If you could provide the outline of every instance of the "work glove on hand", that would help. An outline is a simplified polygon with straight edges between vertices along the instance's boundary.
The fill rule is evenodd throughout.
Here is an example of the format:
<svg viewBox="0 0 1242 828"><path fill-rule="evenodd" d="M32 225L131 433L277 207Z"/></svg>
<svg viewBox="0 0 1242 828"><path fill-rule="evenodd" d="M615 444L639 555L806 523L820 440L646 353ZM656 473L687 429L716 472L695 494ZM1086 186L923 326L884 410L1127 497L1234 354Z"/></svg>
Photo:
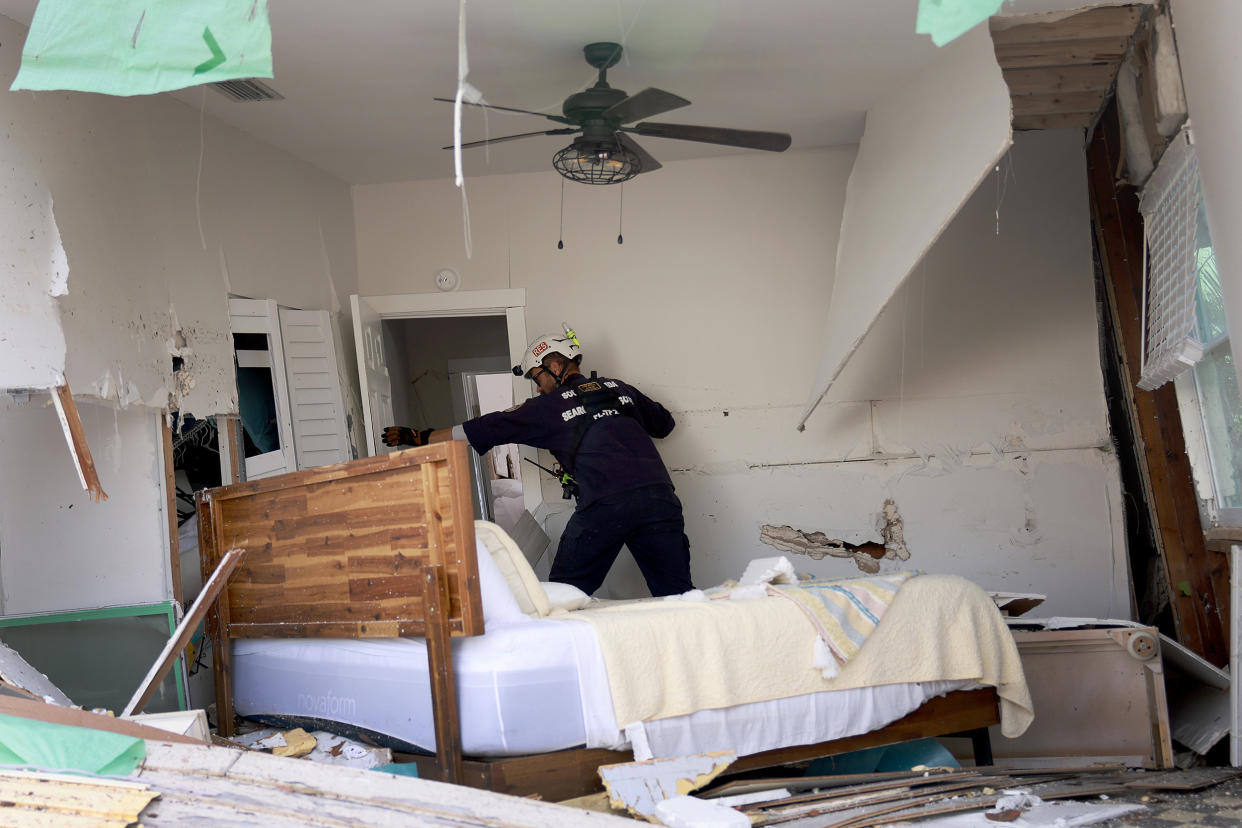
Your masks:
<svg viewBox="0 0 1242 828"><path fill-rule="evenodd" d="M417 431L405 426L388 426L383 430L382 439L386 446L422 446L427 445L432 429Z"/></svg>

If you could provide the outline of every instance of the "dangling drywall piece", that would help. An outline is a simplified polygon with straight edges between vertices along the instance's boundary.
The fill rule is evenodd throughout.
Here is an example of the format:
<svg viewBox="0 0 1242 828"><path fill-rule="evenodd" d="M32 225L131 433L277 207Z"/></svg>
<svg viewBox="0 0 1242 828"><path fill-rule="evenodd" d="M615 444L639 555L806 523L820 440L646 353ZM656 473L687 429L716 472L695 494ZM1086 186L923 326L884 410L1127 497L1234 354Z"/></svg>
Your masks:
<svg viewBox="0 0 1242 828"><path fill-rule="evenodd" d="M608 794L611 807L624 808L634 815L654 821L655 809L662 801L697 790L710 782L738 758L732 750L600 766L598 772Z"/></svg>
<svg viewBox="0 0 1242 828"><path fill-rule="evenodd" d="M868 111L864 133L848 183L836 260L835 281L824 329L824 344L818 374L799 426L800 430L897 290L1012 142L1010 98L987 30L979 27L953 42L936 56L936 60L913 77L902 81L893 92Z"/></svg>
<svg viewBox="0 0 1242 828"><path fill-rule="evenodd" d="M150 94L196 85L241 78L273 78L270 26L266 0L197 0L193 4L153 0L113 0L107 3L83 3L76 0L39 0L23 50L21 67L11 88L35 90L75 90L123 96Z"/></svg>
<svg viewBox="0 0 1242 828"><path fill-rule="evenodd" d="M920 34L929 34L936 46L941 47L957 38L998 12L1002 4L1002 0L920 0L916 23L916 32Z"/></svg>
<svg viewBox="0 0 1242 828"><path fill-rule="evenodd" d="M0 303L0 328L3 345L0 349L0 388L51 388L64 381L66 346L57 297L68 293L69 268L54 215L51 195L35 180L33 171L16 165L7 175L6 197L0 203L5 218L0 223Z"/></svg>

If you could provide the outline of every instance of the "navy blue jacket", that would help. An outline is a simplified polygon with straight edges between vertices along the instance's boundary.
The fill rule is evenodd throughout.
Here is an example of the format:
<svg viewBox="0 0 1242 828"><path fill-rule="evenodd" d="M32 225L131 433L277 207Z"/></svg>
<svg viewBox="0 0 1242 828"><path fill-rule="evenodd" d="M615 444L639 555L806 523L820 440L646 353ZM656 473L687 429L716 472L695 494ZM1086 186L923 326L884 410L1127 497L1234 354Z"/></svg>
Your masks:
<svg viewBox="0 0 1242 828"><path fill-rule="evenodd" d="M572 472L579 485L578 509L606 496L650 485L673 485L651 437L661 438L669 434L675 426L674 418L663 406L622 381L600 377L594 379L616 393L622 413L600 416L586 430L579 445ZM481 454L498 445L518 443L549 450L560 464L566 465L582 418L589 417L572 388L590 379L575 373L557 390L527 400L515 409L485 415L465 422L462 426L472 447Z"/></svg>

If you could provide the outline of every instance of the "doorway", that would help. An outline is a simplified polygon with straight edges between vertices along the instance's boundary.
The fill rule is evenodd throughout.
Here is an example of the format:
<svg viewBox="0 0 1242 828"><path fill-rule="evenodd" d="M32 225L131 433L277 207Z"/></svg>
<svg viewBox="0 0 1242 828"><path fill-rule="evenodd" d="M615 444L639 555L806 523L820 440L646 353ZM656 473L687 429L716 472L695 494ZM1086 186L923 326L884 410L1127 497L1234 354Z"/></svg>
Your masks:
<svg viewBox="0 0 1242 828"><path fill-rule="evenodd" d="M394 423L417 428L445 428L485 414L507 409L515 405L505 317L494 316L464 316L381 320L391 384ZM482 456L470 450L471 486L476 518L496 522L509 532L523 512L520 462L516 445L496 447Z"/></svg>
<svg viewBox="0 0 1242 828"><path fill-rule="evenodd" d="M526 344L523 289L352 297L369 455L389 451L378 437L385 426L395 424L424 428L445 428L479 415L508 408L532 395L530 382L512 375L511 368ZM495 521L508 530L525 511L534 512L543 502L536 476L528 475L528 485L522 486L522 458L535 456L530 447L497 447L482 458L471 451L472 490L476 517Z"/></svg>

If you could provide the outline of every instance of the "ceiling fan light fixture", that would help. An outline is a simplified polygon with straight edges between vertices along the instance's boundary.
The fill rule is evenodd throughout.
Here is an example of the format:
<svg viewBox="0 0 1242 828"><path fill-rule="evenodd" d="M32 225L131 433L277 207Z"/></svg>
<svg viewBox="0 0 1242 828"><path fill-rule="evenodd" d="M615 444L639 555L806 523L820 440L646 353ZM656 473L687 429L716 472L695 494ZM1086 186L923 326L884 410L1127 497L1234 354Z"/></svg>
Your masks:
<svg viewBox="0 0 1242 828"><path fill-rule="evenodd" d="M576 144L564 148L555 154L553 161L554 168L567 179L581 183L600 185L620 183L632 179L642 171L642 162L638 155L623 146L593 145Z"/></svg>

